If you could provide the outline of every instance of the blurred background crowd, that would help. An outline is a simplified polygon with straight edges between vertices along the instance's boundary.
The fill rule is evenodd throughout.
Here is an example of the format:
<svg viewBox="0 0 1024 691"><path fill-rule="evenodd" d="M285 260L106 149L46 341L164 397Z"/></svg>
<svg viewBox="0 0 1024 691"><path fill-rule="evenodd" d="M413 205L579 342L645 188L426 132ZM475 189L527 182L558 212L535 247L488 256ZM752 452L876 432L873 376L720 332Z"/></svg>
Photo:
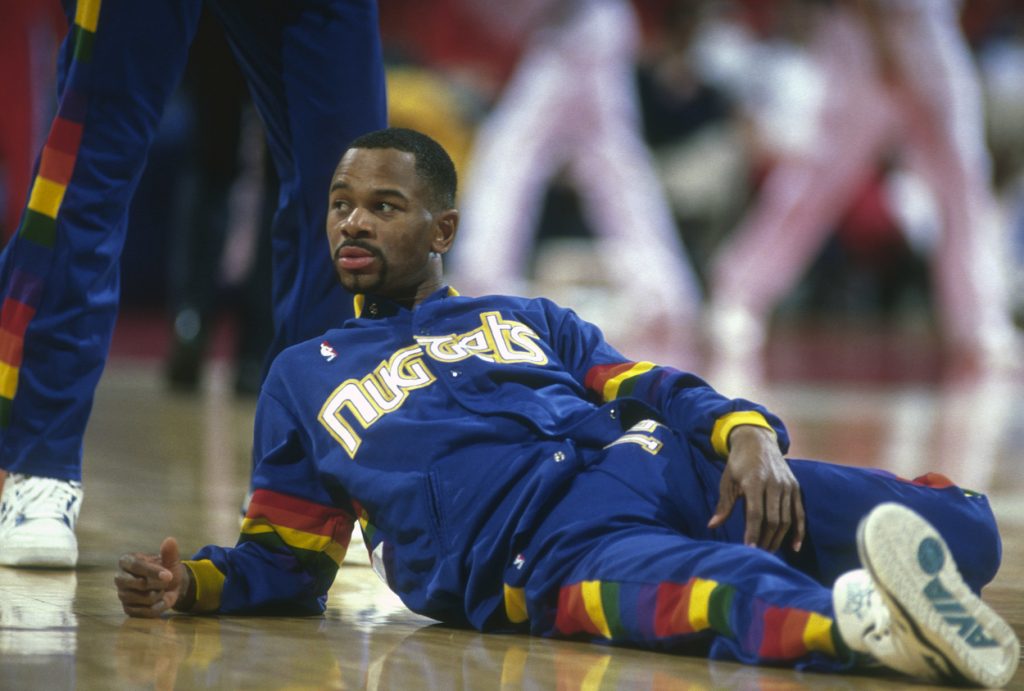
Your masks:
<svg viewBox="0 0 1024 691"><path fill-rule="evenodd" d="M499 291L549 295L603 326L614 343L664 344L677 365L690 367L707 357L756 357L780 322L850 323L920 332L951 357L994 363L1019 360L1019 327L1024 317L1024 4L1013 0L818 0L381 0L390 122L434 135L452 154L460 174L461 237L448 268L452 283L466 294ZM276 202L274 177L244 84L217 23L205 21L195 42L187 75L164 119L134 203L123 259L122 311L166 316L166 381L183 391L197 388L218 322L230 320L237 392L255 392L270 334L268 227ZM18 225L34 159L54 111L53 64L66 23L57 0L0 0L0 69L5 87L0 119L0 230L5 240Z"/></svg>

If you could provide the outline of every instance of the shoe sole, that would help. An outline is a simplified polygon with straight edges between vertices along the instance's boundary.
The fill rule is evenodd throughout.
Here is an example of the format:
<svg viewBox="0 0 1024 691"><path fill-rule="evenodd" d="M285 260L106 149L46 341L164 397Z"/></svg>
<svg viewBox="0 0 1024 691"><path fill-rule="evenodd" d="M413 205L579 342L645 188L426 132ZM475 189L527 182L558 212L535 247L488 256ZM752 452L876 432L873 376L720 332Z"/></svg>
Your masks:
<svg viewBox="0 0 1024 691"><path fill-rule="evenodd" d="M76 566L78 559L77 549L63 549L59 548L49 549L32 546L21 547L19 546L5 545L0 548L0 566L39 568L70 569Z"/></svg>
<svg viewBox="0 0 1024 691"><path fill-rule="evenodd" d="M973 593L963 580L944 540L932 526L915 512L899 504L887 503L875 508L859 525L857 539L860 558L892 613L892 624L912 633L927 653L926 657L939 678L960 683L967 682L989 687L1001 687L1008 683L1016 671L1020 654L1019 641L1009 625Z"/></svg>
<svg viewBox="0 0 1024 691"><path fill-rule="evenodd" d="M19 540L8 535L0 545L0 566L17 566L31 568L74 568L78 562L78 543L73 539L55 539L48 535L50 543L43 543L43 538L38 535L18 535Z"/></svg>

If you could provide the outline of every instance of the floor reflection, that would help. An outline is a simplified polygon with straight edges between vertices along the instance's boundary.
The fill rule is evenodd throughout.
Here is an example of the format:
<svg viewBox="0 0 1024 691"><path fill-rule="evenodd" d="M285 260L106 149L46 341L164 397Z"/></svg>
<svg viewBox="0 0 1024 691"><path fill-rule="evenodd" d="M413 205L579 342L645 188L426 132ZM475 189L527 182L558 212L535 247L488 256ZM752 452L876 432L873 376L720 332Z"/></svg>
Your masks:
<svg viewBox="0 0 1024 691"><path fill-rule="evenodd" d="M79 622L74 607L77 579L75 572L35 571L0 568L0 689L56 688L75 688L75 665Z"/></svg>
<svg viewBox="0 0 1024 691"><path fill-rule="evenodd" d="M0 653L23 655L49 655L75 652L78 620L73 607L77 584L76 574L72 572L0 569L0 585L3 595L0 599Z"/></svg>

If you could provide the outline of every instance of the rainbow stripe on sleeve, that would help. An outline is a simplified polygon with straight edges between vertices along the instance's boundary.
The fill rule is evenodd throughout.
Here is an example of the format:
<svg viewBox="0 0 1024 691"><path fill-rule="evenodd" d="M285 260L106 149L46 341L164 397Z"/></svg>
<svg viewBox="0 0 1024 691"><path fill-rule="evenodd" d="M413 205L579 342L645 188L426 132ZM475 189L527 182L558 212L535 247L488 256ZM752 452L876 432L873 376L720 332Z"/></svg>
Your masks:
<svg viewBox="0 0 1024 691"><path fill-rule="evenodd" d="M587 373L584 379L585 387L599 396L603 403L619 398L633 395L641 377L656 367L654 363L643 361L594 366ZM774 433L774 429L762 414L756 411L733 411L722 416L714 422L711 438L712 447L723 457L727 457L729 452L728 441L729 434L737 425L754 425L768 429ZM649 390L649 383L645 391Z"/></svg>
<svg viewBox="0 0 1024 691"><path fill-rule="evenodd" d="M262 489L254 492L241 528L239 543L254 542L274 551L288 550L293 553L305 569L316 576L332 578L346 554L355 518L347 511L268 490Z"/></svg>
<svg viewBox="0 0 1024 691"><path fill-rule="evenodd" d="M586 388L598 394L603 402L607 402L620 397L629 396L633 389L639 376L653 369L656 365L651 362L641 361L643 362L628 362L606 365L593 366L586 374L584 381Z"/></svg>
<svg viewBox="0 0 1024 691"><path fill-rule="evenodd" d="M27 242L24 250L26 256L21 268L13 271L5 290L6 297L0 309L0 429L9 425L12 403L17 391L26 331L37 310L43 293L44 271L57 238L57 219L78 155L87 108L87 100L81 87L88 82L93 43L97 29L101 0L79 0L72 29L73 59L60 100L58 113L51 126L40 157L38 169L16 237Z"/></svg>
<svg viewBox="0 0 1024 691"><path fill-rule="evenodd" d="M559 636L590 635L612 641L635 641L637 636L650 641L667 639L710 631L729 637L737 636L731 623L737 596L733 587L711 580L693 577L685 583L635 584L591 580L564 586L559 593L555 630ZM776 607L757 601L754 608L754 619L743 637L743 645L763 658L774 660L794 660L815 651L835 657L837 653L833 620L817 613L794 608Z"/></svg>

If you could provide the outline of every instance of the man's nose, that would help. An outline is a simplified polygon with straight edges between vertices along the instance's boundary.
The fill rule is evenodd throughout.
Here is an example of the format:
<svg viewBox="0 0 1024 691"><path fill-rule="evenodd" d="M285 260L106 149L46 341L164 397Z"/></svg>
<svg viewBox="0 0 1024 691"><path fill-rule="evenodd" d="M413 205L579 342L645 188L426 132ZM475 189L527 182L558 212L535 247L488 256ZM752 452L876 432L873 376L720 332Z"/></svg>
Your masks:
<svg viewBox="0 0 1024 691"><path fill-rule="evenodd" d="M372 234L373 230L372 217L365 209L358 207L352 210L342 221L341 228L342 233L347 237L364 237Z"/></svg>

